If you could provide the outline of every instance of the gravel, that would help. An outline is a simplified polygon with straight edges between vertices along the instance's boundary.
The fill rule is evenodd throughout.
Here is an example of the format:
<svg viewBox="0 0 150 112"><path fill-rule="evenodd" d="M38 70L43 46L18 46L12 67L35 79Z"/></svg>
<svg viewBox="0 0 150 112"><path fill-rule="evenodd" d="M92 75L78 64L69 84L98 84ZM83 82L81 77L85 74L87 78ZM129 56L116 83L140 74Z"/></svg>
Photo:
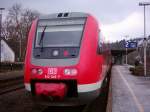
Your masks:
<svg viewBox="0 0 150 112"><path fill-rule="evenodd" d="M35 105L33 101L31 100L29 96L25 90L26 89L21 89L16 91L15 91L2 95L0 95L0 112L40 112L45 108L40 106Z"/></svg>

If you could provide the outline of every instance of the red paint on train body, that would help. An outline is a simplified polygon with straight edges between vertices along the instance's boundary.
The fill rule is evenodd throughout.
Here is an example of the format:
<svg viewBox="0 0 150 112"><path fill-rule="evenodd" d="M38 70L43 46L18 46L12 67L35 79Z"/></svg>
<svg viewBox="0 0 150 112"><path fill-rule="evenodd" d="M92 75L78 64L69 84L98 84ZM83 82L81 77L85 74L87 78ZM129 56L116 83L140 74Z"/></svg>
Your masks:
<svg viewBox="0 0 150 112"><path fill-rule="evenodd" d="M105 43L103 37L99 34L101 31L97 21L94 17L88 14L82 13L61 13L57 14L54 14L44 18L40 18L33 21L29 34L25 61L24 74L24 80L26 89L31 92L35 99L38 97L42 97L38 94L45 95L45 92L42 94L41 90L46 91L46 94L53 98L54 98L52 101L48 101L49 105L55 103L55 98L55 96L51 95L51 89L45 89L45 87L53 88L58 93L62 93L57 96L61 96L61 102L57 101L61 104L67 104L68 99L73 99L72 102L84 102L91 101L99 95L102 84L110 65L110 54L109 48L105 49L104 48ZM46 33L44 38L52 38L47 34L58 32L56 33L62 32L61 36L65 32L67 33L72 32L71 35L75 32L81 34L81 39L78 43L79 46L75 45L70 47L65 46L59 47L61 46L46 47L36 47L36 43L38 40L38 35L44 33L40 30L45 26L45 31ZM54 84L58 85L63 83L65 85L61 92L61 89L55 89L55 87L58 88L58 86L50 86ZM63 15L67 14L69 17L64 17ZM67 91L66 95L63 94L66 89ZM63 102L62 101L62 96L64 97ZM48 51L52 54L47 54ZM63 29L68 29L68 32L65 30ZM71 45L68 42L67 45ZM38 83L38 86L35 85ZM62 41L66 41L65 39ZM81 33L82 30L82 35ZM46 45L46 40L45 43ZM41 82L41 87L40 85Z"/></svg>

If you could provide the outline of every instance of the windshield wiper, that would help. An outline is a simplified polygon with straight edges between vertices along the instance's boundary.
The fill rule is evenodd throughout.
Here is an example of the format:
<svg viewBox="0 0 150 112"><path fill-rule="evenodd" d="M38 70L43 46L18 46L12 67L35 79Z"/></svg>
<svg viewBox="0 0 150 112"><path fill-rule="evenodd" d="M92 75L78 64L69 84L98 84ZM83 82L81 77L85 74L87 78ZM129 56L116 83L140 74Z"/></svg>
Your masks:
<svg viewBox="0 0 150 112"><path fill-rule="evenodd" d="M46 26L45 25L43 30L41 34L41 37L39 42L39 46L41 44L41 52L43 52L43 39L45 34L45 31L47 27L47 25ZM42 44L41 43L42 43Z"/></svg>

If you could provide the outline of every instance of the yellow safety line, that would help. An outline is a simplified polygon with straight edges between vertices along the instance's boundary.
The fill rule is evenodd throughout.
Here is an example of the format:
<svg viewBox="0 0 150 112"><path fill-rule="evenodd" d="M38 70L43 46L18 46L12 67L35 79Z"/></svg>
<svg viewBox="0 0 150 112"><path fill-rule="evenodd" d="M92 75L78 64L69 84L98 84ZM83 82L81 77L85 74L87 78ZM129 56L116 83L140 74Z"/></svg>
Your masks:
<svg viewBox="0 0 150 112"><path fill-rule="evenodd" d="M139 112L144 112L144 109L142 105L139 101L134 92L127 81L124 77L119 69L117 69L118 72L124 82L128 88L133 98L134 102L135 102L137 107L139 110Z"/></svg>

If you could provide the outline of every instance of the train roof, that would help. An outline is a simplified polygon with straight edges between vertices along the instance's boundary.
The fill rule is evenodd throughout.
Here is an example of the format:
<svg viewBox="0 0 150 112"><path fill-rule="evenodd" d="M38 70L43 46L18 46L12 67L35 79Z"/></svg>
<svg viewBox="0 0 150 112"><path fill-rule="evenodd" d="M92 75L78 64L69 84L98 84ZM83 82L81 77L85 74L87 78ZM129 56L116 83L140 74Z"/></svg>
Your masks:
<svg viewBox="0 0 150 112"><path fill-rule="evenodd" d="M52 19L65 18L79 18L86 17L89 15L87 13L79 12L66 12L62 13L56 13L42 16L39 17L39 19Z"/></svg>

